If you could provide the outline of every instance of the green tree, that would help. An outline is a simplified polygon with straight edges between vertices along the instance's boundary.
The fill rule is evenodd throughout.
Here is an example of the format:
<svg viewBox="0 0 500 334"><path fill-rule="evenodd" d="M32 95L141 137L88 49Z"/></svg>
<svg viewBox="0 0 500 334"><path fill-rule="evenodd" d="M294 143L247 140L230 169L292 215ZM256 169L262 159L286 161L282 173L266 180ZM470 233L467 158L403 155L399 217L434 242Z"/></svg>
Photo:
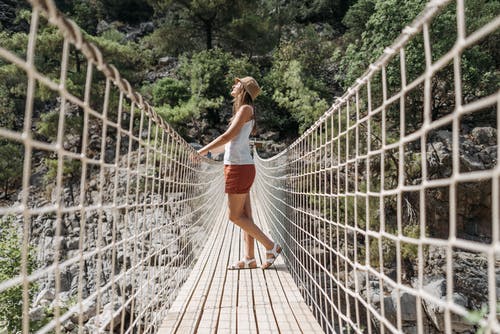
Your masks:
<svg viewBox="0 0 500 334"><path fill-rule="evenodd" d="M105 8L102 0L54 0L59 10L76 22L82 29L91 34L95 34L98 21L103 18Z"/></svg>
<svg viewBox="0 0 500 334"><path fill-rule="evenodd" d="M199 134L209 128L220 128L222 124L226 124L231 114L230 91L234 78L249 75L253 76L260 81L259 69L246 57L236 58L230 53L217 48L196 53L191 56L185 55L179 58L178 79L165 78L156 82L150 90L159 114L172 124L183 134L187 135L189 128L195 128Z"/></svg>
<svg viewBox="0 0 500 334"><path fill-rule="evenodd" d="M7 141L2 139L0 142L0 182L5 198L9 198L9 190L13 187L18 187L21 181L22 176L23 162L23 145Z"/></svg>
<svg viewBox="0 0 500 334"><path fill-rule="evenodd" d="M328 106L327 102L319 97L317 93L306 86L303 79L302 68L300 63L296 60L288 62L275 62L269 74L266 78L266 82L275 83L274 87L274 91L272 96L277 105L288 110L292 117L296 120L299 125L299 131L302 132L312 125L315 120L327 110Z"/></svg>
<svg viewBox="0 0 500 334"><path fill-rule="evenodd" d="M342 21L347 30L342 38L350 42L354 42L361 38L362 34L366 28L366 23L370 17L373 13L375 5L375 0L358 0L349 8Z"/></svg>
<svg viewBox="0 0 500 334"><path fill-rule="evenodd" d="M142 22L148 20L153 16L154 12L153 8L147 1L139 0L101 0L97 2L101 2L104 14L108 19L113 20L118 20L124 22L133 24Z"/></svg>
<svg viewBox="0 0 500 334"><path fill-rule="evenodd" d="M20 234L14 223L13 217L4 217L0 218L0 282L6 281L20 274L22 261L22 239ZM0 292L0 321L7 324L7 328L10 333L15 333L21 330L22 326L22 307L23 303L22 292L22 286L19 285ZM34 252L31 246L28 252L27 269L29 275L35 267ZM32 283L29 292L31 298L36 288Z"/></svg>
<svg viewBox="0 0 500 334"><path fill-rule="evenodd" d="M251 0L247 1L239 0L234 1L222 0L213 1L185 0L148 0L154 6L156 14L159 19L159 28L145 40L146 45L155 49L157 54L162 55L167 54L176 56L186 52L195 52L216 47L222 48L238 55L244 54L249 55L262 55L272 50L278 40L278 32L276 21L275 8L266 1Z"/></svg>
<svg viewBox="0 0 500 334"><path fill-rule="evenodd" d="M350 7L356 0L307 0L305 1L294 1L288 2L288 6L291 6L295 9L291 10L295 13L295 20L300 23L314 23L318 22L323 23L327 23L339 30L344 30L344 26L342 24L342 19Z"/></svg>
<svg viewBox="0 0 500 334"><path fill-rule="evenodd" d="M392 44L406 25L410 24L427 4L426 0L415 0L402 2L395 0L380 1L360 0L351 7L345 17L344 22L348 29L346 34L350 41L344 52L337 52L335 58L339 61L340 67L336 77L346 89L382 54L384 48ZM477 45L470 47L464 51L461 58L462 90L465 102L470 101L494 92L498 86L497 60L499 56L498 32L487 37ZM456 5L452 3L443 9L432 21L429 26L432 56L434 62L451 49L456 42ZM433 97L431 107L433 120L453 111L454 110L453 81L453 63L449 64L434 75L431 88ZM475 30L483 24L492 20L500 10L500 5L497 1L479 0L471 0L465 5L466 28L469 33ZM409 83L423 73L425 66L425 57L422 34L419 34L412 39L405 48L406 79ZM408 94L407 108L409 128L418 127L422 120L423 89L416 89ZM387 67L387 86L397 91L400 86L400 59L397 55ZM372 103L380 103L382 91L381 77L379 73L372 81ZM368 16L364 31L360 34L359 22ZM393 126L399 126L399 115L392 115L395 117Z"/></svg>
<svg viewBox="0 0 500 334"><path fill-rule="evenodd" d="M424 7L427 1L423 0L416 0L406 1L402 3L396 0L380 1L361 0L352 6L346 14L344 22L347 26L347 30L346 34L352 35L355 40L347 46L345 54L343 55L340 63L342 72L338 74L339 80L344 83L344 87L347 87L366 70L370 63L376 60L382 53L385 47L389 46L399 35L404 27L410 23L421 11ZM368 16L366 23L359 39L360 25L359 20L365 20Z"/></svg>
<svg viewBox="0 0 500 334"><path fill-rule="evenodd" d="M168 19L175 25L187 26L186 30L192 33L182 38L199 38L200 34L205 42L205 46L207 50L213 48L214 34L219 31L231 21L237 11L238 5L240 1L226 0L147 0L155 9L157 15L161 17L163 13L169 13ZM179 36L175 29L173 33Z"/></svg>
<svg viewBox="0 0 500 334"><path fill-rule="evenodd" d="M168 77L158 80L153 87L152 93L153 95L153 104L159 106L167 104L172 107L178 105L182 102L188 100L189 96L189 91L187 86L185 82L171 78Z"/></svg>

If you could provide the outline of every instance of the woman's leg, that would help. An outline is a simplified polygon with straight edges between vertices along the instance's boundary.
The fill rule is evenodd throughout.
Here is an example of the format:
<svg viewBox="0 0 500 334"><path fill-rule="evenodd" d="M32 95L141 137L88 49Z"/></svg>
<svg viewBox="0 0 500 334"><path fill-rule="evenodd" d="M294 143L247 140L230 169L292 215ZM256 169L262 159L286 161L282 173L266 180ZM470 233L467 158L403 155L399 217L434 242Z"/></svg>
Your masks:
<svg viewBox="0 0 500 334"><path fill-rule="evenodd" d="M248 233L244 230L243 230L245 245L246 254L248 258L254 258L254 252L255 238L253 237ZM244 215L248 218L253 222L252 213L251 207L250 196L247 196L244 205Z"/></svg>
<svg viewBox="0 0 500 334"><path fill-rule="evenodd" d="M248 194L228 194L229 218L232 222L239 226L247 233L252 237L256 239L267 249L271 249L274 244L262 231L253 221L251 217L247 217L244 211L246 199L250 195Z"/></svg>

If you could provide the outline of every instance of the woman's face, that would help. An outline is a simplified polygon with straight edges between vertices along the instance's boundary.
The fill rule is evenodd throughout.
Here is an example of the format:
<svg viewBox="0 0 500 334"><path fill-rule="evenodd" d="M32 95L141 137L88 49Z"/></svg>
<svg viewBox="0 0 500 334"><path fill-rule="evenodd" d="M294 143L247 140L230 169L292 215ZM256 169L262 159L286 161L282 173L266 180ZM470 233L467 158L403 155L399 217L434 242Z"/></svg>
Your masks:
<svg viewBox="0 0 500 334"><path fill-rule="evenodd" d="M241 82L239 81L237 81L234 85L233 83L232 89L230 95L234 97L238 96L242 91L243 90L243 86Z"/></svg>

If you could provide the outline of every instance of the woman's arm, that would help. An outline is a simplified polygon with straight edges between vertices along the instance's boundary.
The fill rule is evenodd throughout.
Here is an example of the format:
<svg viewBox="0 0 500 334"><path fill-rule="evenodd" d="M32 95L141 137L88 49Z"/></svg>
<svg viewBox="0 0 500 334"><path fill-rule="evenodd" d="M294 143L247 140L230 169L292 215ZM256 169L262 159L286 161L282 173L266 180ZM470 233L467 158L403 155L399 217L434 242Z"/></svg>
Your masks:
<svg viewBox="0 0 500 334"><path fill-rule="evenodd" d="M239 132L245 123L253 117L252 108L248 105L243 105L238 111L235 116L231 124L227 130L221 135L208 144L197 152L203 156L209 151L213 151L219 147L224 145L233 139Z"/></svg>
<svg viewBox="0 0 500 334"><path fill-rule="evenodd" d="M212 156L217 155L224 152L225 150L224 145L220 145L222 146L219 146L210 150L210 151L212 154Z"/></svg>

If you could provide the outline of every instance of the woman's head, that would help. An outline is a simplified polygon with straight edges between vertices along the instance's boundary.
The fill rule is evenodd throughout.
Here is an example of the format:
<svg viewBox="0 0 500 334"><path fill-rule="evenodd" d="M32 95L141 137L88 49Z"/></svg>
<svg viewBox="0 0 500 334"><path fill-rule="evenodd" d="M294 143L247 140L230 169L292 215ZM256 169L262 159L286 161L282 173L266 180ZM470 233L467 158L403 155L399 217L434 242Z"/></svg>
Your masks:
<svg viewBox="0 0 500 334"><path fill-rule="evenodd" d="M233 102L233 114L237 112L240 107L245 104L253 105L253 103L257 96L260 94L261 90L257 82L254 78L249 76L242 78L235 78L234 83L232 87L231 94L234 98Z"/></svg>
<svg viewBox="0 0 500 334"><path fill-rule="evenodd" d="M235 78L233 88L231 95L236 98L238 95L246 92L251 98L253 102L259 94L260 94L261 90L257 82L253 77L247 76L248 77L240 78Z"/></svg>
<svg viewBox="0 0 500 334"><path fill-rule="evenodd" d="M248 76L241 78L235 78L232 88L231 94L234 98L233 103L233 117L241 106L246 104L254 106L254 101L260 93L261 89L257 82L253 77ZM252 132L255 133L256 129L254 122L254 128ZM255 107L254 109L254 119L255 117Z"/></svg>

